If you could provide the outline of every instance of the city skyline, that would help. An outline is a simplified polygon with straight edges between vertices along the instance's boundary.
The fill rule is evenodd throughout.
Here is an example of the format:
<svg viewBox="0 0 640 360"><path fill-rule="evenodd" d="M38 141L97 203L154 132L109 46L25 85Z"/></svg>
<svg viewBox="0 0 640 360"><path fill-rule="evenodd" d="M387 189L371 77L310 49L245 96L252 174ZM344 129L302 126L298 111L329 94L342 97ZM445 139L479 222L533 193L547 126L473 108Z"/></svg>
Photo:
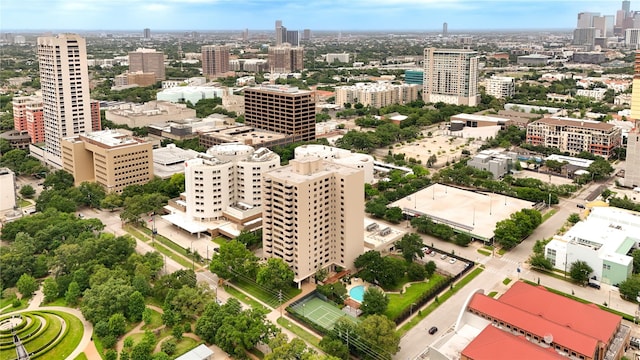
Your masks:
<svg viewBox="0 0 640 360"><path fill-rule="evenodd" d="M2 30L40 30L45 31L68 30L139 30L142 34L143 28L150 28L152 32L162 30L241 30L247 28L251 30L271 30L276 19L281 19L288 29L337 30L406 30L441 31L443 23L447 21L449 32L468 30L534 29L575 29L577 13L582 12L597 12L614 15L621 6L621 1L491 0L476 1L470 0L354 0L347 2L336 0L310 0L305 2L288 0L159 0L152 3L140 0L115 0L107 2L92 0L25 0L20 2L0 0Z"/></svg>

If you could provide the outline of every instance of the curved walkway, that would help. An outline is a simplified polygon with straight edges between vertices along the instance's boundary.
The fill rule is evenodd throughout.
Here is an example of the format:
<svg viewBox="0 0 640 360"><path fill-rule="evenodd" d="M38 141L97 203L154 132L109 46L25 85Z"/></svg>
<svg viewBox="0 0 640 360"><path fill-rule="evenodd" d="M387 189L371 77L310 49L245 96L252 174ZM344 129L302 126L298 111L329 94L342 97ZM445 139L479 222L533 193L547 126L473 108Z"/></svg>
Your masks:
<svg viewBox="0 0 640 360"><path fill-rule="evenodd" d="M121 352L124 346L124 341L127 337L131 335L140 333L144 333L141 328L146 325L143 320L138 325L128 332L122 336L120 338L116 344L116 350L119 354ZM158 312L158 313L163 314L163 309L154 305L147 304L146 307ZM162 325L154 329L150 329L153 331L160 329L163 329L166 325Z"/></svg>

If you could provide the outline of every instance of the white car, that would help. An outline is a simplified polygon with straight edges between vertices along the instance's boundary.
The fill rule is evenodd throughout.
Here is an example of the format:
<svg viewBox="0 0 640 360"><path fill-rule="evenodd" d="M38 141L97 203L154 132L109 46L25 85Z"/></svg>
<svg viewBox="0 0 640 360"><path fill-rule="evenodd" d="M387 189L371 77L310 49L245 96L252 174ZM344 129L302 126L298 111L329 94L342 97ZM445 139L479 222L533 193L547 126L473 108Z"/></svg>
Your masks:
<svg viewBox="0 0 640 360"><path fill-rule="evenodd" d="M444 253L440 258L443 260L445 260L447 257L446 253L445 255Z"/></svg>
<svg viewBox="0 0 640 360"><path fill-rule="evenodd" d="M456 259L455 258L451 258L449 261L450 264L454 264L456 261Z"/></svg>

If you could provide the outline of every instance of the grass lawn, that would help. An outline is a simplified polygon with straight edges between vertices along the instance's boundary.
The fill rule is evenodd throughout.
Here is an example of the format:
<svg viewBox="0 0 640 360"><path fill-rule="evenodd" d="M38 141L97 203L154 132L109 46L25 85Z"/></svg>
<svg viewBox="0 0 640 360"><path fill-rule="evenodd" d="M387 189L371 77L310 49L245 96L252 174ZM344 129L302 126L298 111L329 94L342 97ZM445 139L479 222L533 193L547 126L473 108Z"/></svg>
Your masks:
<svg viewBox="0 0 640 360"><path fill-rule="evenodd" d="M217 237L212 240L215 244L222 245L228 242L228 240L226 238L222 237Z"/></svg>
<svg viewBox="0 0 640 360"><path fill-rule="evenodd" d="M0 299L0 309L12 304L13 300L17 298L15 296L11 296L9 297Z"/></svg>
<svg viewBox="0 0 640 360"><path fill-rule="evenodd" d="M183 354L194 348L200 343L196 341L196 340L189 337L184 337L178 342L177 343L176 352L172 355L174 358Z"/></svg>
<svg viewBox="0 0 640 360"><path fill-rule="evenodd" d="M95 333L95 327L94 329L93 336L93 340L96 347L96 349L102 360L103 358L104 360L104 348L100 339Z"/></svg>
<svg viewBox="0 0 640 360"><path fill-rule="evenodd" d="M485 256L491 256L491 251L489 251L482 249L477 249L477 252Z"/></svg>
<svg viewBox="0 0 640 360"><path fill-rule="evenodd" d="M46 354L43 358L58 359L66 359L76 348L79 344L82 338L84 329L83 325L80 319L70 314L59 312L55 312L55 314L63 318L67 325L67 332L63 339L53 348L49 351Z"/></svg>
<svg viewBox="0 0 640 360"><path fill-rule="evenodd" d="M162 315L158 312L154 310L150 309L151 311L151 323L147 324L145 324L142 328L142 330L152 330L157 328L161 326L162 324Z"/></svg>
<svg viewBox="0 0 640 360"><path fill-rule="evenodd" d="M309 332L298 326L290 321L284 317L277 318L277 323L283 327L289 330L302 339L308 343L316 347L319 347L319 341L321 340Z"/></svg>
<svg viewBox="0 0 640 360"><path fill-rule="evenodd" d="M542 223L543 223L555 214L558 211L555 209L553 209L549 211L542 215Z"/></svg>
<svg viewBox="0 0 640 360"><path fill-rule="evenodd" d="M81 353L81 354L77 356L74 360L88 360L86 355L85 353Z"/></svg>
<svg viewBox="0 0 640 360"><path fill-rule="evenodd" d="M415 302L426 292L446 280L445 276L436 273L435 272L428 282L415 283L409 286L403 294L387 294L390 301L388 306L384 314L390 319L394 319L401 313Z"/></svg>
<svg viewBox="0 0 640 360"><path fill-rule="evenodd" d="M270 310L257 301L250 297L246 295L242 292L230 286L226 286L224 290L231 295L237 299L241 302L246 304L255 309L262 309L269 312Z"/></svg>
<svg viewBox="0 0 640 360"><path fill-rule="evenodd" d="M436 309L438 306L452 296L481 273L484 269L478 267L473 270L461 280L439 297L438 302L433 301L430 305L423 309L415 316L398 330L398 334L402 336L408 331L419 323L423 319Z"/></svg>
<svg viewBox="0 0 640 360"><path fill-rule="evenodd" d="M497 251L499 255L504 255L507 251L507 250L503 248L499 248L501 249L497 249L499 250Z"/></svg>
<svg viewBox="0 0 640 360"><path fill-rule="evenodd" d="M250 295L254 297L268 305L273 308L276 308L278 305L278 296L276 290L274 293L268 292L259 287L255 284L248 281L241 279L233 280L233 284L237 286ZM287 300L292 298L296 296L301 293L301 289L291 288L287 291L282 293L283 300Z"/></svg>
<svg viewBox="0 0 640 360"><path fill-rule="evenodd" d="M15 307L11 306L3 310L0 314L10 313L11 312L19 310L26 309L28 305L27 299L23 299L21 300L21 304L19 307ZM13 302L11 301L9 304L10 304Z"/></svg>
<svg viewBox="0 0 640 360"><path fill-rule="evenodd" d="M31 202L21 198L19 201L19 206L22 207L26 207L32 205L32 203Z"/></svg>
<svg viewBox="0 0 640 360"><path fill-rule="evenodd" d="M67 307L67 304L64 298L62 297L60 297L51 302L47 302L42 305L45 306L54 306Z"/></svg>
<svg viewBox="0 0 640 360"><path fill-rule="evenodd" d="M505 278L502 282L504 285L508 285L512 280L509 278Z"/></svg>
<svg viewBox="0 0 640 360"><path fill-rule="evenodd" d="M159 242L156 242L154 249L172 259L184 267L191 268L192 262L184 257L177 254L173 251L163 245ZM126 226L125 229L129 234L142 241L147 243L150 242L150 239L131 226ZM180 251L181 255L184 251L183 249Z"/></svg>
<svg viewBox="0 0 640 360"><path fill-rule="evenodd" d="M125 336L128 337L132 339L134 344L138 344L143 338L144 337L144 333L137 333L129 335Z"/></svg>
<svg viewBox="0 0 640 360"><path fill-rule="evenodd" d="M47 322L48 326L44 331L35 337L35 339L24 344L25 348L29 353L34 352L39 350L48 343L52 339L58 337L62 330L62 324L61 320L57 318L53 315L44 313L40 313Z"/></svg>
<svg viewBox="0 0 640 360"><path fill-rule="evenodd" d="M496 298L494 297L498 294L497 293L496 291L493 291L489 293L488 294L487 296L492 298Z"/></svg>

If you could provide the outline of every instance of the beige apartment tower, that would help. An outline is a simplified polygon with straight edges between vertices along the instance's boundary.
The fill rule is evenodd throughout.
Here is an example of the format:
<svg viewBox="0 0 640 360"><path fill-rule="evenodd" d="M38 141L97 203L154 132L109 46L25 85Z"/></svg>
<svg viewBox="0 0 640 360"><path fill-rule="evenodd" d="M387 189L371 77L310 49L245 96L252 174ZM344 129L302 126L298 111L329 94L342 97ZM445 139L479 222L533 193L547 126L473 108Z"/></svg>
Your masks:
<svg viewBox="0 0 640 360"><path fill-rule="evenodd" d="M49 164L58 168L62 167L60 142L62 138L88 132L92 130L90 95L86 48L85 39L75 34L62 34L55 37L38 37L37 42L37 48L43 104L44 133L45 137L45 161Z"/></svg>
<svg viewBox="0 0 640 360"><path fill-rule="evenodd" d="M116 130L105 130L96 132L64 138L62 141L63 169L73 175L75 180L75 186L85 181L95 182L104 187L107 192L121 193L126 186L137 184L142 185L153 179L153 148L151 143L132 136L122 131Z"/></svg>
<svg viewBox="0 0 640 360"><path fill-rule="evenodd" d="M289 73L305 69L304 68L304 49L301 47L292 47L287 44L280 46L270 47L268 53L268 57L269 69L271 73Z"/></svg>
<svg viewBox="0 0 640 360"><path fill-rule="evenodd" d="M164 53L157 51L154 49L139 48L135 51L129 52L128 56L129 58L129 72L132 73L140 72L145 73L154 73L157 81L165 80Z"/></svg>
<svg viewBox="0 0 640 360"><path fill-rule="evenodd" d="M203 75L208 78L216 78L224 76L230 71L229 54L230 54L228 46L214 45L207 45L201 47L202 59L202 63Z"/></svg>
<svg viewBox="0 0 640 360"><path fill-rule="evenodd" d="M480 95L478 92L478 56L477 52L463 49L446 49L426 48L424 51L424 61L423 100L428 103L434 103L441 102L449 104L475 106L480 102Z"/></svg>
<svg viewBox="0 0 640 360"><path fill-rule="evenodd" d="M305 90L300 90L296 87L277 85L264 85L245 89L245 124L263 130L290 135L293 142L298 141L308 141L315 140L315 93Z"/></svg>
<svg viewBox="0 0 640 360"><path fill-rule="evenodd" d="M364 171L341 165L313 157L291 160L288 166L267 172L264 176L262 185L263 231L263 241L264 255L268 258L275 257L283 259L295 273L294 281L299 283L315 274L318 270L334 266L351 269L356 258L363 253L364 225Z"/></svg>
<svg viewBox="0 0 640 360"><path fill-rule="evenodd" d="M627 187L640 187L640 52L636 52L635 61L635 66L632 91L631 112L632 121L635 121L635 125L632 131L629 132L627 139L627 151L625 165L625 172L624 185Z"/></svg>

